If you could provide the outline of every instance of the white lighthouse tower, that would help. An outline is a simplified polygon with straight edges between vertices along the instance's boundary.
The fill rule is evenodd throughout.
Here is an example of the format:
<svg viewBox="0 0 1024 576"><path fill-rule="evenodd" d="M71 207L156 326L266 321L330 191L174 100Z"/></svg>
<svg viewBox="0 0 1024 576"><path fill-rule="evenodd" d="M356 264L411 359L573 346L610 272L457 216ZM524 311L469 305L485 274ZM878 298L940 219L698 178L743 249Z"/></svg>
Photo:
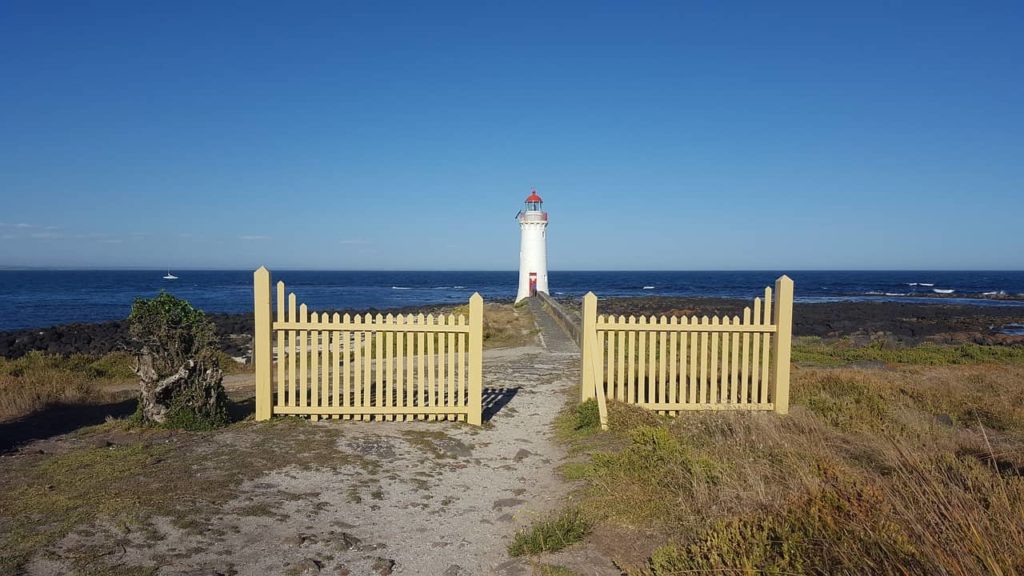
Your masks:
<svg viewBox="0 0 1024 576"><path fill-rule="evenodd" d="M548 293L548 285L546 251L546 230L548 223L548 214L542 208L543 201L534 189L531 194L525 201L525 208L516 216L521 228L520 273L516 303L539 292Z"/></svg>

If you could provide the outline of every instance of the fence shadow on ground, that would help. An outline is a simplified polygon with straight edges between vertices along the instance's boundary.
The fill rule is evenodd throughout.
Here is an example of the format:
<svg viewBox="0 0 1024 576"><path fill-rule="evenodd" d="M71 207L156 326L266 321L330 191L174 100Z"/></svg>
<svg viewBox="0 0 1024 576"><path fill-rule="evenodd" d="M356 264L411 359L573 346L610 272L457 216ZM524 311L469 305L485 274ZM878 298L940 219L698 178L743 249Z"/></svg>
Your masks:
<svg viewBox="0 0 1024 576"><path fill-rule="evenodd" d="M122 418L131 415L136 409L138 399L130 398L103 404L56 404L17 420L0 424L0 453L11 451L31 441L41 440L72 432L82 427L101 424L111 417Z"/></svg>
<svg viewBox="0 0 1024 576"><path fill-rule="evenodd" d="M519 392L520 387L512 387L510 388L484 388L482 392L482 421L488 421L510 402L513 397Z"/></svg>

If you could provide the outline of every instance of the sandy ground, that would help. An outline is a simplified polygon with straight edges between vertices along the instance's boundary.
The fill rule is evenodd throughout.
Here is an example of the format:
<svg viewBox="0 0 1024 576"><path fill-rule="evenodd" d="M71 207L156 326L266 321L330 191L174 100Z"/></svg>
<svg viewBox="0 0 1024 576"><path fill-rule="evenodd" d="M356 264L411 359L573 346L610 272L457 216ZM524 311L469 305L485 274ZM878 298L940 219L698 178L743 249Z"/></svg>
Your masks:
<svg viewBox="0 0 1024 576"><path fill-rule="evenodd" d="M567 457L563 447L553 437L552 423L578 378L578 349L544 314L538 314L540 346L485 351L485 390L492 416L482 429L454 423L321 421L312 426L344 428L336 443L335 450L359 456L360 463L331 469L284 467L247 482L200 535L156 519L148 533L121 534L120 565L161 565L160 574L310 574L513 575L534 573L537 560L511 559L505 551L515 531L562 507L571 488L557 476L556 468ZM608 561L584 547L577 547L547 560L572 567L578 574L619 574ZM62 574L67 567L57 553L37 557L29 567L29 574ZM81 549L90 538L72 534L56 547L60 550ZM218 442L253 441L252 435L230 430L218 435ZM250 374L228 377L227 387L236 389L251 386ZM267 513L250 516L237 512L255 507Z"/></svg>

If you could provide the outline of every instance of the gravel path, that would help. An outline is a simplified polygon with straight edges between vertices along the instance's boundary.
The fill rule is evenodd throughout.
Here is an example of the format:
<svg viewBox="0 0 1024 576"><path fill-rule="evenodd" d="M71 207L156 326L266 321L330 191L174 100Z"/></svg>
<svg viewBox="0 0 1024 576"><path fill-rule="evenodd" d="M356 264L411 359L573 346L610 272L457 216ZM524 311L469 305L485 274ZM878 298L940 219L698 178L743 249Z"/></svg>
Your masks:
<svg viewBox="0 0 1024 576"><path fill-rule="evenodd" d="M534 572L529 560L509 558L506 549L515 531L561 508L570 489L555 472L567 454L553 436L552 424L578 378L578 349L550 318L537 310L541 346L485 351L485 426L478 428L456 423L403 422L381 423L321 421L312 427L344 427L335 446L340 453L353 455L353 463L327 468L283 467L245 483L234 500L225 505L202 535L166 523L158 521L144 543L125 540L124 564L163 564L158 574L291 574L526 575ZM574 552L581 574L618 574L607 562L581 548ZM60 566L39 558L29 570L35 574L58 573ZM219 437L218 444L259 441L242 431L235 437ZM71 537L61 545L66 549L76 546Z"/></svg>

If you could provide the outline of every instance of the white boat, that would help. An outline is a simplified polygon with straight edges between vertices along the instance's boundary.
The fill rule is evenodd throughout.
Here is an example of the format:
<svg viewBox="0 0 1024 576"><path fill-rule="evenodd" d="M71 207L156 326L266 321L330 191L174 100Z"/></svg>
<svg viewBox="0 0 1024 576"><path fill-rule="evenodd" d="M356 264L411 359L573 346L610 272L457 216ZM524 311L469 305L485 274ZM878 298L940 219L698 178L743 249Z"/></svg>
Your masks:
<svg viewBox="0 0 1024 576"><path fill-rule="evenodd" d="M163 279L168 280L174 280L178 279L178 277L171 274L169 270L168 269L167 275L164 276Z"/></svg>
<svg viewBox="0 0 1024 576"><path fill-rule="evenodd" d="M955 290L953 289L943 289L933 288L933 292L934 292L938 294L951 294L955 292Z"/></svg>

